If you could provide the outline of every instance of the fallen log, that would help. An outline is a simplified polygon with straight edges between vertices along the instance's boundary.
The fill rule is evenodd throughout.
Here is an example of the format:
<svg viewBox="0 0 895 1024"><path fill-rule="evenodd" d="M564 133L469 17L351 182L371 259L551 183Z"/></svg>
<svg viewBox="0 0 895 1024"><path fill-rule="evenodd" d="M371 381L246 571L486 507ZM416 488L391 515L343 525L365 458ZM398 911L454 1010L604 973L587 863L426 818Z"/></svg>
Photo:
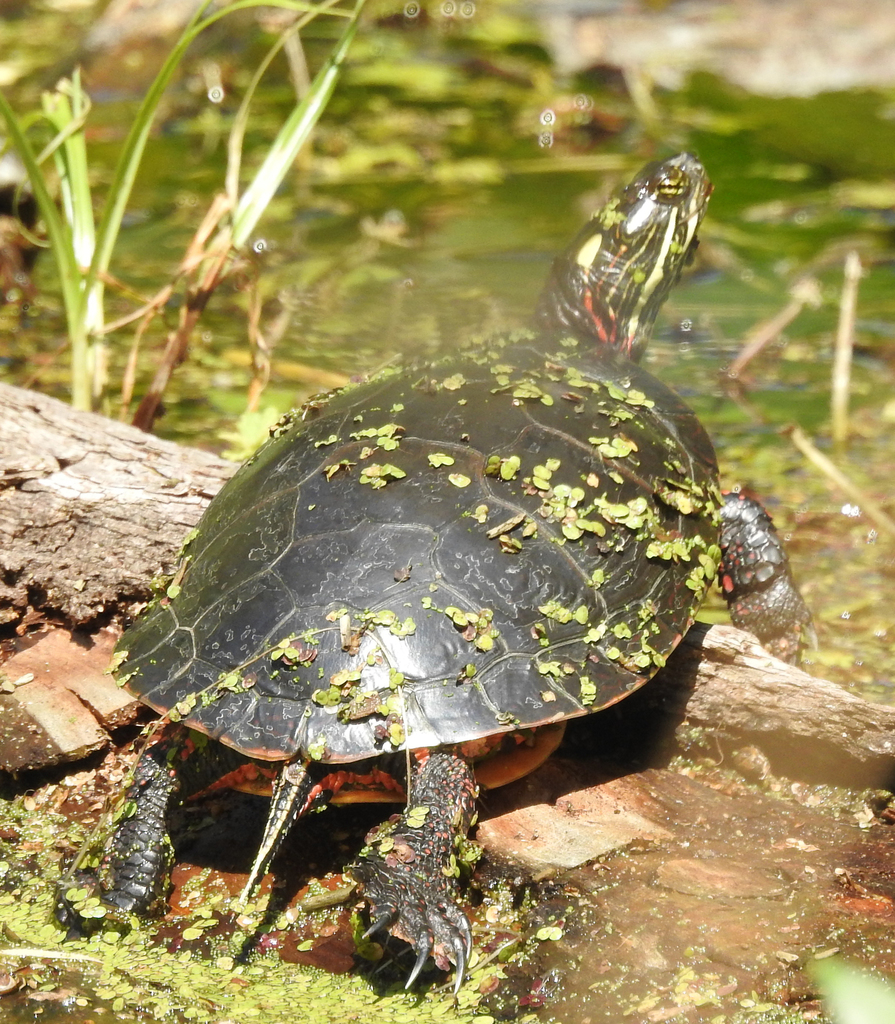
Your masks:
<svg viewBox="0 0 895 1024"><path fill-rule="evenodd" d="M81 625L132 607L149 595L149 581L160 572L170 572L185 534L196 525L209 500L236 469L235 465L199 449L185 448L101 416L77 411L54 399L0 383L0 622L34 622L44 616Z"/></svg>
<svg viewBox="0 0 895 1024"><path fill-rule="evenodd" d="M643 700L669 717L705 727L718 736L754 743L772 760L775 772L793 778L812 778L847 785L891 786L895 769L895 708L869 702L826 680L815 677L781 661L766 652L750 634L731 626L694 624L664 670L643 689Z"/></svg>
<svg viewBox="0 0 895 1024"><path fill-rule="evenodd" d="M77 412L53 399L0 384L0 612L0 618L21 635L6 644L5 684L0 686L0 704L17 723L31 706L40 729L49 732L49 741L11 748L0 740L0 764L13 771L76 758L105 741L95 733L97 721L104 735L129 714L116 701L128 704L101 669L110 643L107 635L98 638L99 627L116 629L149 594L149 580L160 572L172 572L183 537L196 524L208 502L236 467L209 453L164 441L103 417ZM895 765L895 709L873 704L771 657L747 634L733 628L696 625L661 673L632 700L666 721L663 730L687 720L726 738L760 745L785 774L881 785L890 779ZM60 727L52 726L53 684L70 689L71 664L46 646L38 674L19 660L36 639L34 626L43 621L74 627L81 647L95 649L88 699L82 691L75 702L60 699ZM70 735L75 703L88 718L89 743ZM102 686L114 693L107 721L96 711Z"/></svg>

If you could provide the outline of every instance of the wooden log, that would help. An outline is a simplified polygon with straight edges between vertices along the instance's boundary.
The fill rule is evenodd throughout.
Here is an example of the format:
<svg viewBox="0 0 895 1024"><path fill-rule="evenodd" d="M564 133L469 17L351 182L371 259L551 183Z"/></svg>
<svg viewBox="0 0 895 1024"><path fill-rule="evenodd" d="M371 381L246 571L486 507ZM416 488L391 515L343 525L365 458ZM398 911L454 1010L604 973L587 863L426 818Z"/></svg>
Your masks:
<svg viewBox="0 0 895 1024"><path fill-rule="evenodd" d="M184 535L197 523L208 502L236 467L206 452L175 445L99 416L79 413L53 399L0 384L0 621L17 623L20 634L41 619L77 626L90 623L90 633L106 622L125 620L148 594L150 579L160 571L171 572ZM737 742L755 742L775 757L775 767L795 777L810 775L865 784L888 784L895 766L895 709L874 705L772 658L749 635L730 627L707 627L696 625L660 674L622 707L641 700L640 712L653 712L669 724L689 721ZM84 727L91 736L98 718L83 695L77 701L91 719ZM80 756L86 745L68 737L69 753L53 757ZM14 686L18 712L26 692ZM117 693L110 679L93 683ZM22 766L20 754L4 762Z"/></svg>
<svg viewBox="0 0 895 1024"><path fill-rule="evenodd" d="M110 611L127 610L148 596L150 579L160 572L170 572L185 534L197 523L206 505L237 467L209 453L182 447L101 416L78 412L50 397L0 384L0 622L36 621L42 617L61 618L74 625L92 622Z"/></svg>
<svg viewBox="0 0 895 1024"><path fill-rule="evenodd" d="M691 628L663 671L643 689L643 701L675 719L705 726L716 735L755 743L772 759L775 771L792 778L820 778L831 783L890 786L895 780L895 708L869 702L824 679L817 678L768 654L751 635L732 626L696 624Z"/></svg>

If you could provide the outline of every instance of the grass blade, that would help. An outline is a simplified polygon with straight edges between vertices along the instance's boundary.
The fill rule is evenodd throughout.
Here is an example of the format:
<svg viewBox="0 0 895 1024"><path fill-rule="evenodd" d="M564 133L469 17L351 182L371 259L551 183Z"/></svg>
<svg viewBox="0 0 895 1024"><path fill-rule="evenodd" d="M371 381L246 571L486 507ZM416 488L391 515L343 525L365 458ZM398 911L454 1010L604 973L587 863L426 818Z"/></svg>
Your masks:
<svg viewBox="0 0 895 1024"><path fill-rule="evenodd" d="M283 126L253 180L240 199L233 217L232 242L237 248L245 244L310 134L334 91L343 62L357 29L364 0L358 0L347 26L329 59L314 79L306 97L296 106Z"/></svg>
<svg viewBox="0 0 895 1024"><path fill-rule="evenodd" d="M82 275L75 257L70 228L61 215L49 190L42 168L19 119L0 91L0 115L4 119L9 138L25 166L32 191L49 238L51 252L57 267L73 356L72 389L72 402L76 409L88 410L91 404L91 389L89 373L87 369L86 336L81 324Z"/></svg>

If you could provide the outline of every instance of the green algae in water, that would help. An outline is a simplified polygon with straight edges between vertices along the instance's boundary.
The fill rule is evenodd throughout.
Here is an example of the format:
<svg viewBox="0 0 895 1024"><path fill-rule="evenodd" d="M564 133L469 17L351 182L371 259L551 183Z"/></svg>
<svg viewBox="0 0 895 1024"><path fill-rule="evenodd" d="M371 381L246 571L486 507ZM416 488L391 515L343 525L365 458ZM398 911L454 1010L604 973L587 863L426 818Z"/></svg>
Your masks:
<svg viewBox="0 0 895 1024"><path fill-rule="evenodd" d="M0 803L0 829L16 839L0 844L0 964L11 972L25 965L36 965L36 978L41 990L73 990L75 1004L101 1021L109 1012L138 1019L189 1022L236 1021L263 1024L300 1024L325 1019L333 1024L374 1018L384 1024L426 1024L437 1021L458 1024L488 1024L492 1018L476 1013L478 978L467 981L466 1009L457 1008L447 995L379 994L361 977L332 975L316 969L292 965L267 954L238 963L233 956L185 950L172 952L153 940L151 924L130 918L130 930L119 932L114 923L88 938L64 941L64 932L54 919L55 891L59 874L56 849L63 838L74 844L80 838L67 820L40 806L29 812L20 799ZM203 907L193 910L195 921L183 920L184 935L203 923ZM55 1002L42 1002L42 1021L53 1021ZM71 1020L72 1007L69 998L60 1003L59 1019ZM16 848L27 842L29 851L20 858ZM10 1013L15 1020L15 1004L9 1003Z"/></svg>

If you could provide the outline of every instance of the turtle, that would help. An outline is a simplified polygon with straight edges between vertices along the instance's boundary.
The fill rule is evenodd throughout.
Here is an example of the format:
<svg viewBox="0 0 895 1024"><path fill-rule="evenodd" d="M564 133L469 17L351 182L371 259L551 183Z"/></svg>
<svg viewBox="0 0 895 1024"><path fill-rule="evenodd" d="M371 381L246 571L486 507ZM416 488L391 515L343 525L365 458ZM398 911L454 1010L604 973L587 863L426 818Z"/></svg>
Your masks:
<svg viewBox="0 0 895 1024"><path fill-rule="evenodd" d="M368 937L385 930L408 942L417 956L406 983L412 985L431 955L461 983L472 947L471 925L460 903L460 848L475 819L478 789L531 769L554 749L566 721L613 705L646 683L680 642L710 586L719 577L734 619L793 661L811 622L770 517L745 494L722 495L713 445L688 405L638 364L658 310L692 256L712 185L697 157L684 153L647 166L600 209L553 264L530 327L463 344L434 362L390 368L312 401L272 429L270 438L215 496L187 545L174 582L123 636L118 654L120 681L164 718L137 760L94 884L107 904L124 912L147 913L164 906L172 855L166 820L170 808L220 777L273 777L269 815L244 894L251 894L296 820L340 796L399 799L405 808L372 831L349 870L369 908ZM62 896L59 915L70 923L77 913Z"/></svg>

